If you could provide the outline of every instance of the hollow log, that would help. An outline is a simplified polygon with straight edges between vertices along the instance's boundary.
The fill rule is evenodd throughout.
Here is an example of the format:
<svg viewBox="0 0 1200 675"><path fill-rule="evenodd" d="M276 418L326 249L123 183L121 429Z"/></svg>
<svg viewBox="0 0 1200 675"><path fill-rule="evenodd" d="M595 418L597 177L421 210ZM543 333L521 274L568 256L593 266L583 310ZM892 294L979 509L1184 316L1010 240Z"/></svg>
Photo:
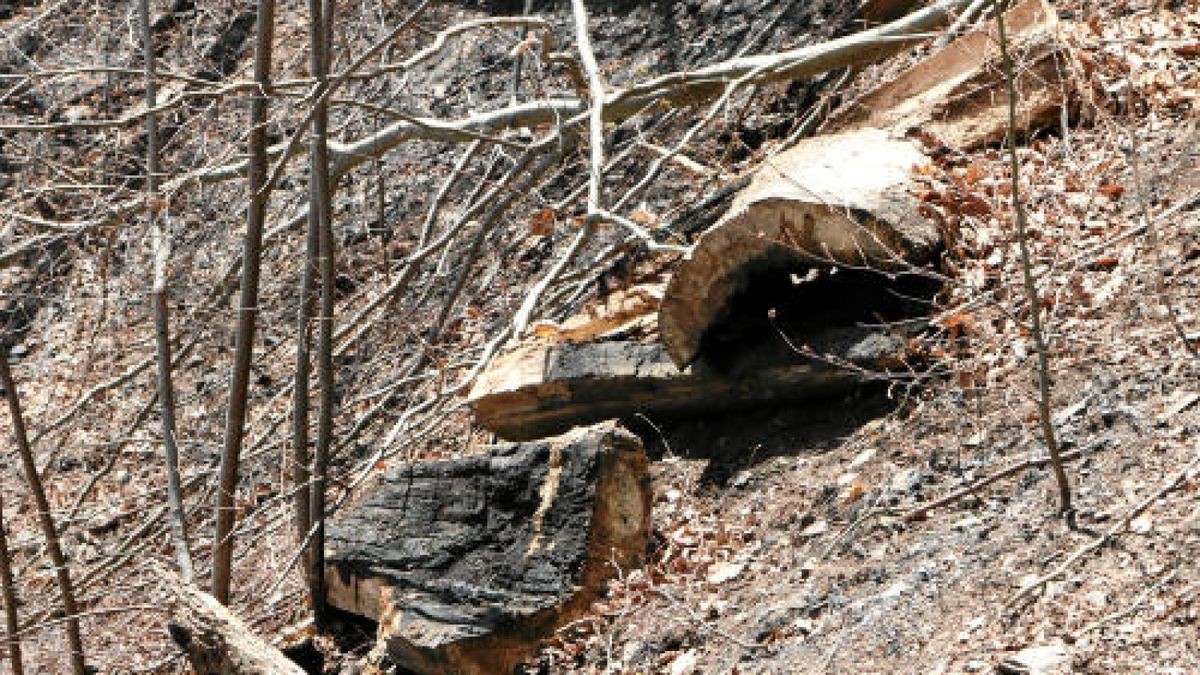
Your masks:
<svg viewBox="0 0 1200 675"><path fill-rule="evenodd" d="M619 569L640 564L649 532L650 497L646 457L638 438L611 422L536 442L499 444L481 454L449 460L400 464L385 471L364 502L331 523L328 537L327 600L334 607L378 621L380 637L397 666L417 673L477 675L508 672L558 626L580 615L598 596L603 584Z"/></svg>
<svg viewBox="0 0 1200 675"><path fill-rule="evenodd" d="M872 90L825 123L825 131L844 131L861 128L887 129L901 135L914 131L955 149L968 150L1003 141L1008 126L1007 89L1002 72L997 23L993 19ZM1020 59L1016 88L1020 95L1017 110L1017 130L1019 134L1058 124L1071 95L1072 53L1058 40L1056 11L1044 0L1024 0L1004 14L1012 50Z"/></svg>
<svg viewBox="0 0 1200 675"><path fill-rule="evenodd" d="M798 265L867 267L895 271L930 261L942 242L937 224L923 215L911 171L929 160L913 141L897 138L882 130L867 129L807 139L792 148L767 160L721 220L701 236L670 279L659 310L658 326L663 344L674 363L681 369L696 361L706 332L732 312L731 300L764 271Z"/></svg>
<svg viewBox="0 0 1200 675"><path fill-rule="evenodd" d="M182 582L176 576L160 571L174 602L168 627L172 639L187 655L191 666L198 675L304 675L304 670L290 660L280 651L258 636L239 618L210 595Z"/></svg>

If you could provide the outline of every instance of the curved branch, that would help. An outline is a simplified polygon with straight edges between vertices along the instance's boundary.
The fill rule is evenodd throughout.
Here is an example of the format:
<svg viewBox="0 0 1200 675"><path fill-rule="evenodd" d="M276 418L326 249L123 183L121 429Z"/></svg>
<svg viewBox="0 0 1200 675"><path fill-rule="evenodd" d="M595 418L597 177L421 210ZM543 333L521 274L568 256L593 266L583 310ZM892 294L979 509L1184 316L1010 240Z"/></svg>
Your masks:
<svg viewBox="0 0 1200 675"><path fill-rule="evenodd" d="M927 32L945 24L973 0L941 0L937 4L876 28L815 45L779 53L736 58L688 72L673 72L609 94L603 103L603 119L607 122L622 120L653 108L678 108L695 106L721 97L728 83L745 77L745 84L760 84L814 76L830 70L876 62L928 37ZM581 123L590 106L580 98L562 97L523 103L454 120L423 117L401 120L353 143L330 143L331 173L335 179L409 141L474 142L480 135L562 122ZM163 187L169 193L191 183L210 184L243 177L248 163L244 160L187 174ZM147 208L143 197L112 206L101 218L58 224L57 228L80 231L111 225ZM271 147L268 157L277 162L290 153L285 145ZM352 69L346 70L338 78L350 78Z"/></svg>

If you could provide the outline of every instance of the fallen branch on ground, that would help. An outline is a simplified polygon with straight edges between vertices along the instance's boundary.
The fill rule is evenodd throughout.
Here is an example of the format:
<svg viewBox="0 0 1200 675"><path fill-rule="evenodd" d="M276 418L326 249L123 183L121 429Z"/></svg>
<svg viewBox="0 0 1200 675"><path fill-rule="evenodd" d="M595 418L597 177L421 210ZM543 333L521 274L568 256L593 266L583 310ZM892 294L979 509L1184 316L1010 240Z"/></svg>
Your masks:
<svg viewBox="0 0 1200 675"><path fill-rule="evenodd" d="M1113 540L1128 528L1129 524L1159 500L1182 487L1195 478L1200 469L1200 454L1199 452L1187 466L1162 484L1160 488L1132 508L1112 526L1101 535L1075 551L1062 563L1049 572L1022 587L1005 605L1010 610L1018 603L1049 582L1062 576L1074 565L1086 556L1096 551Z"/></svg>
<svg viewBox="0 0 1200 675"><path fill-rule="evenodd" d="M667 74L606 95L602 106L604 122L620 121L648 110L693 107L721 97L730 81L746 78L746 84L754 85L811 77L832 70L876 62L928 38L927 32L947 23L972 0L942 0L936 4L882 26L819 44L779 53L739 57L694 70ZM516 128L534 128L580 117L590 109L586 101L575 97L562 97L524 103L455 120L416 117L389 125L376 133L350 143L330 143L331 179L335 180L368 162L409 141L474 142L481 136ZM89 220L57 223L21 216L25 224L77 233L120 223L147 208L146 199L142 196L111 206L102 216ZM217 183L240 178L248 168L247 159L201 170L164 185L163 194L171 194L189 185ZM269 149L269 160L278 163L288 153L290 143ZM352 71L348 70L339 77L348 78Z"/></svg>
<svg viewBox="0 0 1200 675"><path fill-rule="evenodd" d="M905 514L902 519L907 522L922 520L927 517L930 511L946 506L966 496L974 494L987 485L1012 476L1026 470L1043 467L1052 461L1050 457L1040 457L1025 460L989 475L934 501L916 508ZM1082 456L1081 451L1073 451L1061 454L1061 460L1065 462L1077 459Z"/></svg>

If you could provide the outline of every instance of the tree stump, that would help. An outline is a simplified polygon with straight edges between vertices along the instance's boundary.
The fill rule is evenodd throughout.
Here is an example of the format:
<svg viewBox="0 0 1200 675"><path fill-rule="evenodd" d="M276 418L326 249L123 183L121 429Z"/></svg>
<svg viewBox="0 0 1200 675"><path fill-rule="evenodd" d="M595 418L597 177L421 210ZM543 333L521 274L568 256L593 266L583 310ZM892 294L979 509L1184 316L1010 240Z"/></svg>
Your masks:
<svg viewBox="0 0 1200 675"><path fill-rule="evenodd" d="M449 460L400 464L386 471L364 502L330 524L328 539L327 600L334 607L378 621L379 635L397 666L419 673L470 674L507 673L557 627L579 615L598 597L604 583L618 570L641 564L649 532L650 498L646 456L638 438L611 422L536 442L499 444L481 454Z"/></svg>

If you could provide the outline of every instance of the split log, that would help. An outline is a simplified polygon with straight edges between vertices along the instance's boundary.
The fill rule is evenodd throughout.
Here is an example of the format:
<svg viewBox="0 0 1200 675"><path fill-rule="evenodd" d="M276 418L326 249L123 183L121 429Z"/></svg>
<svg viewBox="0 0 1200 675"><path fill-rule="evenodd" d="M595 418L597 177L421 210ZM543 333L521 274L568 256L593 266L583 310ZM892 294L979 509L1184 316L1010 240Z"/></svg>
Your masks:
<svg viewBox="0 0 1200 675"><path fill-rule="evenodd" d="M824 125L827 131L844 131L861 128L889 129L901 136L912 131L962 151L1003 141L1008 127L1007 91L1002 69L997 24L991 20L859 98ZM1004 14L1012 52L1021 55L1016 87L1019 94L1017 122L1019 134L1058 124L1071 93L1072 54L1057 38L1057 14L1045 0L1024 0Z"/></svg>
<svg viewBox="0 0 1200 675"><path fill-rule="evenodd" d="M327 559L327 601L334 607L379 621L379 637L398 666L417 673L477 675L508 672L558 626L580 615L597 598L602 586L617 570L640 564L649 532L650 497L646 457L638 438L610 422L537 442L495 445L483 454L442 461L410 463L389 468L363 503L330 524Z"/></svg>
<svg viewBox="0 0 1200 675"><path fill-rule="evenodd" d="M701 236L670 279L659 312L658 326L668 355L682 369L697 359L706 331L730 315L732 299L764 271L805 264L817 266L844 265L896 271L931 260L942 242L937 224L922 214L911 170L929 160L913 141L896 138L882 130L865 129L806 139L793 148L767 160L744 191L734 201L729 213Z"/></svg>
<svg viewBox="0 0 1200 675"><path fill-rule="evenodd" d="M280 651L259 637L239 618L210 595L184 583L174 575L160 569L159 574L166 580L165 584L174 601L168 629L173 640L187 655L193 669L199 675L304 675L304 670L290 660Z"/></svg>
<svg viewBox="0 0 1200 675"><path fill-rule="evenodd" d="M858 371L791 353L780 355L776 349L768 356L760 349L739 359L732 371L695 366L680 372L661 344L623 341L582 344L527 344L497 359L480 377L468 398L477 424L504 438L516 440L530 439L610 418L626 418L636 414L673 415L727 412L781 399L798 400L828 397L851 388L864 380ZM824 334L826 344L814 346L819 353L836 351L838 359L866 368L893 366L902 358L905 343L884 333L841 329Z"/></svg>
<svg viewBox="0 0 1200 675"><path fill-rule="evenodd" d="M657 328L656 317L665 284L659 283L642 283L618 290L597 301L589 302L582 311L560 323L545 321L540 321L531 326L531 332L537 339L554 342L581 343L617 339L634 335L655 336Z"/></svg>

